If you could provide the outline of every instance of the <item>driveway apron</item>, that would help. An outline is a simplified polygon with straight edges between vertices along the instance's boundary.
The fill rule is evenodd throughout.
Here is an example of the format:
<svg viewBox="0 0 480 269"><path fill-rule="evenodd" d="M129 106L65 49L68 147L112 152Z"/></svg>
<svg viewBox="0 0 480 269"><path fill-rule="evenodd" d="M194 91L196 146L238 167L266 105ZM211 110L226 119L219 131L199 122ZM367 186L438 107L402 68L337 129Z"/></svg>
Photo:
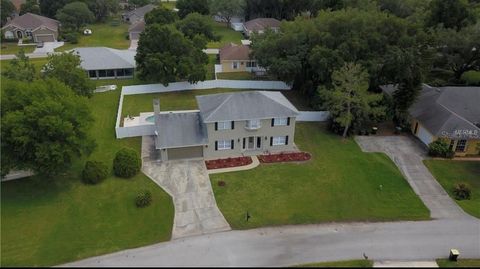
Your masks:
<svg viewBox="0 0 480 269"><path fill-rule="evenodd" d="M427 152L425 146L413 138L405 136L358 136L354 138L363 151L368 152L381 152L385 153L390 157L400 170L414 191L429 209L433 219L446 219L473 218L464 212L450 197L425 166L422 161L427 158Z"/></svg>

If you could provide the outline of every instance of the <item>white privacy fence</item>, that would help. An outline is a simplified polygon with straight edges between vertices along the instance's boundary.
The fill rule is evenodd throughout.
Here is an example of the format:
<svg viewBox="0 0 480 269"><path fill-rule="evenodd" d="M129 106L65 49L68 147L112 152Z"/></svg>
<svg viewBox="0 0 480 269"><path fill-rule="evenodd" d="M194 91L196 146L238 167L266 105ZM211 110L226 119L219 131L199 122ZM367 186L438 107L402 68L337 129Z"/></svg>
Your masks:
<svg viewBox="0 0 480 269"><path fill-rule="evenodd" d="M129 86L124 86L120 96L115 129L117 138L122 138L149 135L153 135L155 131L154 125L150 124L142 124L134 126L120 127L124 96L130 95L156 93L173 92L187 90L198 90L219 88L242 89L275 90L288 90L292 89L289 85L281 81L272 81L228 80L210 80L193 84L186 82L179 82L171 83L167 86L160 84L139 85ZM301 111L296 121L327 121L330 112L324 111Z"/></svg>

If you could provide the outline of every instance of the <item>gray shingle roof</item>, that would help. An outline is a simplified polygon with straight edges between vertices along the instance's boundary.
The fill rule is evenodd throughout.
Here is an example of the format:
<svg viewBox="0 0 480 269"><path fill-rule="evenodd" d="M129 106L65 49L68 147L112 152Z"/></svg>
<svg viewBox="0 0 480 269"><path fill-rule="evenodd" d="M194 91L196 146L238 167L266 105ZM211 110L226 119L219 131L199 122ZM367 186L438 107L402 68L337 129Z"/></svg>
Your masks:
<svg viewBox="0 0 480 269"><path fill-rule="evenodd" d="M113 49L105 47L86 47L84 48L75 48L74 51L80 55L81 61L81 67L86 70L116 69L131 68L135 68L135 51L127 50L121 50Z"/></svg>
<svg viewBox="0 0 480 269"><path fill-rule="evenodd" d="M2 27L2 29L10 25L14 25L21 28L25 29L29 29L33 30L41 26L45 26L54 31L58 31L58 29L59 21L35 14L30 13L26 13L26 14L16 17L12 20L6 23L4 27Z"/></svg>
<svg viewBox="0 0 480 269"><path fill-rule="evenodd" d="M281 24L282 23L278 20L273 18L258 18L245 22L244 26L247 30L255 32L261 31L265 31L268 28L279 28Z"/></svg>
<svg viewBox="0 0 480 269"><path fill-rule="evenodd" d="M206 126L201 121L199 112L173 112L171 113L161 113L155 118L156 128L158 134L156 137L156 148L159 149L180 147L206 145L207 143L207 135Z"/></svg>
<svg viewBox="0 0 480 269"><path fill-rule="evenodd" d="M249 60L250 58L249 53L250 55L250 47L246 45L239 45L232 43L230 43L220 49L219 53L220 61L227 60Z"/></svg>
<svg viewBox="0 0 480 269"><path fill-rule="evenodd" d="M445 137L457 139L471 139L480 138L480 87L442 87L438 88L424 85L420 94L417 100L409 109L410 115L418 120L432 134L439 137ZM391 94L396 90L396 86L390 85L380 87L386 92Z"/></svg>
<svg viewBox="0 0 480 269"><path fill-rule="evenodd" d="M271 91L249 91L245 92L229 93L196 96L197 101L203 121L206 123L221 121L241 120L264 119L279 117L294 117L298 115L298 111L288 100L282 93Z"/></svg>

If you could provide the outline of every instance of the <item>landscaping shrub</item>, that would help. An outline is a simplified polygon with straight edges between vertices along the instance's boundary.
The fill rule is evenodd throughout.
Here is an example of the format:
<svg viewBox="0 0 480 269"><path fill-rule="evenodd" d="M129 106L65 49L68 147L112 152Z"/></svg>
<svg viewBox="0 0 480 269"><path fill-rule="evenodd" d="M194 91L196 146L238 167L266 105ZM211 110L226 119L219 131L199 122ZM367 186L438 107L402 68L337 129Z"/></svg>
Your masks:
<svg viewBox="0 0 480 269"><path fill-rule="evenodd" d="M455 185L453 191L456 200L468 200L470 199L471 191L469 185L465 183L458 183L456 184Z"/></svg>
<svg viewBox="0 0 480 269"><path fill-rule="evenodd" d="M451 151L449 148L449 146L445 141L441 140L437 140L429 144L429 149L428 154L433 157L445 157L443 158L449 157L453 157L454 156L450 153Z"/></svg>
<svg viewBox="0 0 480 269"><path fill-rule="evenodd" d="M141 161L136 151L132 149L127 148L123 148L117 152L113 162L113 166L114 174L119 177L125 178L129 178L134 176L140 171L141 165Z"/></svg>
<svg viewBox="0 0 480 269"><path fill-rule="evenodd" d="M462 76L462 82L463 80L466 84L467 85L476 86L480 86L480 71L466 71Z"/></svg>
<svg viewBox="0 0 480 269"><path fill-rule="evenodd" d="M64 40L71 43L72 44L77 44L78 42L78 33L72 32L68 32L70 33L64 33L63 36Z"/></svg>
<svg viewBox="0 0 480 269"><path fill-rule="evenodd" d="M82 181L88 184L96 184L107 177L108 175L108 169L107 165L101 162L95 161L87 161L84 168L82 172Z"/></svg>
<svg viewBox="0 0 480 269"><path fill-rule="evenodd" d="M218 181L218 186L223 187L226 185L226 182L221 180L222 181Z"/></svg>
<svg viewBox="0 0 480 269"><path fill-rule="evenodd" d="M146 191L142 191L139 195L138 194L135 200L135 203L137 207L142 208L146 207L150 205L152 200L151 194L149 191L145 190Z"/></svg>

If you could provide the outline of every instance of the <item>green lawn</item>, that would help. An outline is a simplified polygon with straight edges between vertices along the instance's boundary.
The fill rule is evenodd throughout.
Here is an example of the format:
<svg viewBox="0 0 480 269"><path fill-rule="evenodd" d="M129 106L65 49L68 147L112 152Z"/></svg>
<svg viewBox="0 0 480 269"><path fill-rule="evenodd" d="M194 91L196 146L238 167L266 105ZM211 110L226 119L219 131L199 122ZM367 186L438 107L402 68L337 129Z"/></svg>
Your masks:
<svg viewBox="0 0 480 269"><path fill-rule="evenodd" d="M214 25L214 33L220 36L221 37L220 41L216 42L210 42L207 44L207 48L220 48L231 42L238 44L241 44L241 40L244 39L244 38L241 32L237 32L235 31L224 23L214 22L213 27Z"/></svg>
<svg viewBox="0 0 480 269"><path fill-rule="evenodd" d="M79 37L78 44L69 44L67 43L63 46L56 49L55 51L63 51L72 49L76 47L93 47L97 46L108 47L118 49L127 49L130 45L130 41L126 39L128 31L129 24L121 22L118 26L114 26L109 22L104 23L98 23L89 25L81 29L87 28L92 30L92 35L86 36L81 33L80 32Z"/></svg>
<svg viewBox="0 0 480 269"><path fill-rule="evenodd" d="M24 48L25 53L31 53L35 50L36 46L35 45L23 46L19 46L18 47L17 42L2 42L1 45L0 55L14 54L18 53L20 50L20 48Z"/></svg>
<svg viewBox="0 0 480 269"><path fill-rule="evenodd" d="M176 1L167 2L163 2L162 0L161 5L168 9L171 9L175 8L176 4Z"/></svg>
<svg viewBox="0 0 480 269"><path fill-rule="evenodd" d="M469 72L465 72L462 76L462 80L466 82L467 85L480 85L480 71L467 71Z"/></svg>
<svg viewBox="0 0 480 269"><path fill-rule="evenodd" d="M252 80L256 79L256 77L253 73L247 72L229 72L227 73L218 73L217 75L217 79L238 80Z"/></svg>
<svg viewBox="0 0 480 269"><path fill-rule="evenodd" d="M212 54L208 55L209 61L206 68L207 68L206 80L214 80L215 78L215 65L217 61L216 60L216 55L210 55Z"/></svg>
<svg viewBox="0 0 480 269"><path fill-rule="evenodd" d="M429 211L412 190L395 165L384 153L363 153L355 142L351 139L343 141L339 136L329 133L323 124L313 123L297 123L295 142L300 149L310 152L314 158L304 164L290 163L263 165L251 170L210 175L217 204L233 229L245 229L266 226L328 222L415 220L429 220ZM218 187L219 180L226 181L226 187ZM249 221L244 220L247 210L251 217Z"/></svg>
<svg viewBox="0 0 480 269"><path fill-rule="evenodd" d="M151 244L171 239L174 212L171 197L144 175L140 173L132 179L122 179L111 176L98 185L87 186L80 182L79 175L86 159L76 161L68 173L52 178L34 177L1 183L1 266L51 266L88 257ZM140 152L140 138L135 138L116 140L114 128L120 91L94 94L89 105L96 120L91 132L99 146L89 159L105 161L110 167L116 151L122 147L130 147ZM153 196L153 203L147 208L137 209L134 203L134 198L142 188L150 190Z"/></svg>
<svg viewBox="0 0 480 269"><path fill-rule="evenodd" d="M464 211L480 219L480 162L472 161L433 160L425 160L424 163L433 175L448 193ZM464 182L469 184L471 188L471 200L455 200L452 190L455 184L460 182Z"/></svg>
<svg viewBox="0 0 480 269"><path fill-rule="evenodd" d="M450 261L447 259L437 259L437 263L439 266L440 267L465 267L476 268L480 267L480 259L463 259L459 258L457 262L451 261Z"/></svg>
<svg viewBox="0 0 480 269"><path fill-rule="evenodd" d="M366 268L373 267L373 261L367 260L351 260L347 261L329 262L327 262L311 263L294 266L295 267L347 267Z"/></svg>

